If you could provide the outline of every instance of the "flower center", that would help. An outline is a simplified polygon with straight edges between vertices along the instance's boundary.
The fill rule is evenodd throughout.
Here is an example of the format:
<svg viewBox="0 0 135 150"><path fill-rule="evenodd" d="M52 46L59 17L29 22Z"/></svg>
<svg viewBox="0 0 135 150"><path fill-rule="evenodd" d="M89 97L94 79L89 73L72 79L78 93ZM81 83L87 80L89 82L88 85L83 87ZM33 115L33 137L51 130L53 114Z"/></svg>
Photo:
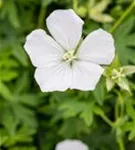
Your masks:
<svg viewBox="0 0 135 150"><path fill-rule="evenodd" d="M123 73L123 69L121 67L119 70L113 69L112 74L112 79L115 79L113 80L118 79L119 79L123 77L125 77L125 75Z"/></svg>
<svg viewBox="0 0 135 150"><path fill-rule="evenodd" d="M74 61L72 60L76 59L76 56L74 55L74 51L67 51L63 56L63 60L67 62Z"/></svg>

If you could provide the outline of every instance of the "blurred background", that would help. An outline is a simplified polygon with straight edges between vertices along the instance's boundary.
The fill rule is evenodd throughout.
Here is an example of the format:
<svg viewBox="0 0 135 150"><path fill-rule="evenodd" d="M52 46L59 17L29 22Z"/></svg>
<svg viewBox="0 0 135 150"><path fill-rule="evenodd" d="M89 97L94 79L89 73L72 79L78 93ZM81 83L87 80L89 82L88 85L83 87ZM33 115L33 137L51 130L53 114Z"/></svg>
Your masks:
<svg viewBox="0 0 135 150"><path fill-rule="evenodd" d="M109 73L102 78L96 89L92 93L91 91L85 92L74 90L69 90L65 92L42 93L34 79L34 70L35 70L23 48L26 37L32 30L39 28L47 30L45 21L47 16L54 10L59 9L67 9L72 8L85 22L83 33L84 37L92 31L100 27L113 34L115 40L116 52L116 59L109 69L113 70L114 68L118 69L122 66L135 65L135 4L134 0L0 0L0 150L54 150L56 144L60 141L68 138L81 140L88 144L90 150L135 150L135 76L131 75L125 79L127 81L117 85L117 81L114 81L114 87L111 87L109 93L107 90L106 84L110 77Z"/></svg>

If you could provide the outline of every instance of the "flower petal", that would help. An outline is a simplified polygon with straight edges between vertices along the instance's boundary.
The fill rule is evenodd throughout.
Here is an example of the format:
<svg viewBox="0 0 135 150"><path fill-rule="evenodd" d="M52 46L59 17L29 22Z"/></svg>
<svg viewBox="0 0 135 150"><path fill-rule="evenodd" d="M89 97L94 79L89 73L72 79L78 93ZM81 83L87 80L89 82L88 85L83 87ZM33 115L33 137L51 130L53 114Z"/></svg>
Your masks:
<svg viewBox="0 0 135 150"><path fill-rule="evenodd" d="M60 91L64 91L68 89L71 83L71 74L72 72L70 67L68 63L62 62L60 62L58 63L52 67L38 68L36 70L35 74L35 78L40 87L43 92Z"/></svg>
<svg viewBox="0 0 135 150"><path fill-rule="evenodd" d="M73 10L69 9L70 10L56 10L53 12L51 14L47 19L47 26L50 32L55 39L64 49L69 50L74 50L78 44L81 38L82 32L82 27L84 22L83 22L79 16L77 16Z"/></svg>
<svg viewBox="0 0 135 150"><path fill-rule="evenodd" d="M72 82L71 89L77 89L86 91L89 90L94 90L96 85L98 82L104 70L103 68L96 64L91 63L87 61L77 61L73 64L72 69L73 73L72 74Z"/></svg>
<svg viewBox="0 0 135 150"><path fill-rule="evenodd" d="M112 35L105 31L101 29L99 29L91 33L85 38L78 51L79 58L83 60L87 60L94 63L101 64L109 64L111 63L113 59L115 54L115 50L114 41Z"/></svg>
<svg viewBox="0 0 135 150"><path fill-rule="evenodd" d="M34 66L39 67L43 67L47 65L50 65L55 63L55 61L60 60L60 59L64 53L64 51L51 37L47 35L45 31L41 29L36 29L38 30L35 30L27 36L26 42L24 46L25 49L29 55Z"/></svg>
<svg viewBox="0 0 135 150"><path fill-rule="evenodd" d="M55 150L88 150L89 149L87 145L81 141L79 140L65 140L57 144Z"/></svg>

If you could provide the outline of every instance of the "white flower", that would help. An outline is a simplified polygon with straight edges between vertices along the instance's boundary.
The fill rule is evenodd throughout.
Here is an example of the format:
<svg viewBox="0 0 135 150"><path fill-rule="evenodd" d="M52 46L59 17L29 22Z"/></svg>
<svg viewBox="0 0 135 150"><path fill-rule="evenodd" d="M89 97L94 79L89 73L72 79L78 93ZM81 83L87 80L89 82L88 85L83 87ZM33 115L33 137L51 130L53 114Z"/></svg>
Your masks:
<svg viewBox="0 0 135 150"><path fill-rule="evenodd" d="M70 9L68 10L56 10L50 14L46 21L48 29L53 37L49 36L44 30L38 29L34 31L28 35L24 47L30 57L33 64L36 67L35 78L40 87L43 92L48 91L64 91L68 89L68 88L73 89L86 90L94 90L96 85L102 74L104 70L100 65L106 65L111 63L114 57L115 50L113 37L105 31L101 29L99 29L91 33L85 38L83 42L81 42L82 31L82 27L84 23L74 12L74 11Z"/></svg>
<svg viewBox="0 0 135 150"><path fill-rule="evenodd" d="M78 140L66 140L64 141L63 141L57 144L55 150L88 150L89 149L87 145L82 142Z"/></svg>

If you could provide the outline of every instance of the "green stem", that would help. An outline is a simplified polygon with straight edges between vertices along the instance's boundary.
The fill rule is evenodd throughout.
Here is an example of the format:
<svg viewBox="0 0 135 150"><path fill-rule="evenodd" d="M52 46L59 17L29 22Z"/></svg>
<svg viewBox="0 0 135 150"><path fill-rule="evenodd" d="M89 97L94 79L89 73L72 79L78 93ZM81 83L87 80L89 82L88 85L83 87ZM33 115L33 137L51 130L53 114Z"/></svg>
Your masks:
<svg viewBox="0 0 135 150"><path fill-rule="evenodd" d="M103 120L110 126L113 127L114 125L112 121L108 119L109 118L104 115L100 115Z"/></svg>
<svg viewBox="0 0 135 150"><path fill-rule="evenodd" d="M133 2L131 4L127 9L118 20L117 22L116 20L116 22L110 30L110 33L113 33L119 26L127 16L128 16L135 6L135 0L133 0Z"/></svg>
<svg viewBox="0 0 135 150"><path fill-rule="evenodd" d="M45 16L46 12L46 7L41 6L41 7L38 19L38 28L42 28L44 25Z"/></svg>
<svg viewBox="0 0 135 150"><path fill-rule="evenodd" d="M76 11L78 7L78 0L73 0L73 9Z"/></svg>
<svg viewBox="0 0 135 150"><path fill-rule="evenodd" d="M115 105L115 119L116 121L119 116L119 102L117 98Z"/></svg>
<svg viewBox="0 0 135 150"><path fill-rule="evenodd" d="M124 143L122 138L119 138L117 142L118 142L119 148L119 150L125 150Z"/></svg>
<svg viewBox="0 0 135 150"><path fill-rule="evenodd" d="M124 115L124 100L121 94L119 94L119 97L120 101L119 99L120 103L120 108L121 108L120 112L120 116L123 117Z"/></svg>

